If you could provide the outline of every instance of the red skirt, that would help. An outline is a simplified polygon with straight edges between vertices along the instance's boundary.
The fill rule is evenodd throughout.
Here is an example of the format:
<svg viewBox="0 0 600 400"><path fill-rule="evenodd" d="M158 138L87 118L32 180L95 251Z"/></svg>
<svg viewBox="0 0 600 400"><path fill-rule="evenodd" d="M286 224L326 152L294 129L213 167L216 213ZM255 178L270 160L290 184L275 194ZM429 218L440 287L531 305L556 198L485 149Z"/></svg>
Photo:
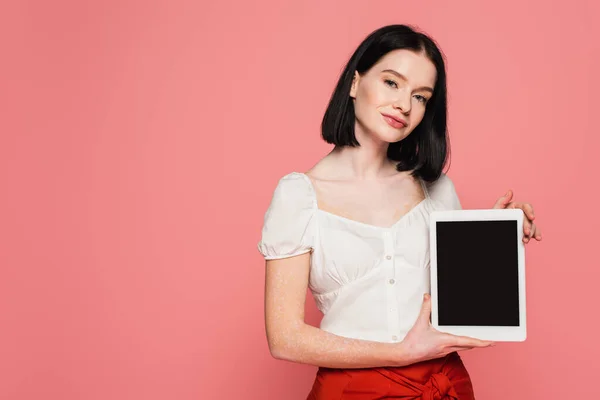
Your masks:
<svg viewBox="0 0 600 400"><path fill-rule="evenodd" d="M369 400L393 398L402 399L447 400L474 400L474 394L472 384L468 373L458 353L454 352L442 358L422 362L403 367L387 367L356 369L345 369L319 368L314 384L306 400Z"/></svg>

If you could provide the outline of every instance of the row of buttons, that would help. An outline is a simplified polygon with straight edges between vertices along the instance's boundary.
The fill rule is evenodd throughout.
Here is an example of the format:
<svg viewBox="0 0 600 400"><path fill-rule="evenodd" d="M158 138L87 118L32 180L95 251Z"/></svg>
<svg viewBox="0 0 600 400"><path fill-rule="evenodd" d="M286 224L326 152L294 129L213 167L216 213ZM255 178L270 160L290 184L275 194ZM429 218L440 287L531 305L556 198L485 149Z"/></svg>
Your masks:
<svg viewBox="0 0 600 400"><path fill-rule="evenodd" d="M391 237L389 232L384 232L384 238L387 242L387 246L386 246L388 251L393 251L393 241ZM393 259L392 254L388 253L385 257L385 259L389 261ZM396 281L393 277L388 280L389 285L394 285ZM399 339L397 335L392 335L391 338L394 341L398 341L398 338ZM391 313L395 313L397 309L393 308L389 308ZM393 292L389 292L389 295L391 295L393 300ZM393 265L391 269L393 272Z"/></svg>

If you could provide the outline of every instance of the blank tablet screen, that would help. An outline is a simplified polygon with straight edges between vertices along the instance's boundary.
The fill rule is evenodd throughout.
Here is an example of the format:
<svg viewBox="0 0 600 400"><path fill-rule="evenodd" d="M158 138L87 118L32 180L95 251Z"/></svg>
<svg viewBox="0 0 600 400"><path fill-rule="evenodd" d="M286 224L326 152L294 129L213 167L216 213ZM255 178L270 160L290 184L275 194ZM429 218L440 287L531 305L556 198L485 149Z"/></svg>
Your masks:
<svg viewBox="0 0 600 400"><path fill-rule="evenodd" d="M438 316L438 325L461 326L519 326L518 255L517 221L511 220L497 220L495 221L458 221L446 222L438 221L436 225L437 259Z"/></svg>

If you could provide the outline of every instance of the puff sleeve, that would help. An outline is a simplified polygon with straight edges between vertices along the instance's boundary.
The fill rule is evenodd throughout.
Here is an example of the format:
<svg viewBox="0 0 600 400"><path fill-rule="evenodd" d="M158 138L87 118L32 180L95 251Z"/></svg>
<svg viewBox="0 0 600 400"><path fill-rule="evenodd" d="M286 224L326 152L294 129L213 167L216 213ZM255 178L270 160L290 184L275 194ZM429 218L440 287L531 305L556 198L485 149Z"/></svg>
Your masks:
<svg viewBox="0 0 600 400"><path fill-rule="evenodd" d="M309 252L314 248L314 217L316 210L316 202L314 198L312 188L308 178L299 173L291 173L281 178L276 186L270 203L264 217L261 238L257 246L259 251L266 260L279 259L298 255Z"/></svg>
<svg viewBox="0 0 600 400"><path fill-rule="evenodd" d="M431 198L440 203L447 209L454 210L458 210L462 209L460 201L456 192L455 187L452 181L446 174L442 174L438 180L431 184L428 190Z"/></svg>

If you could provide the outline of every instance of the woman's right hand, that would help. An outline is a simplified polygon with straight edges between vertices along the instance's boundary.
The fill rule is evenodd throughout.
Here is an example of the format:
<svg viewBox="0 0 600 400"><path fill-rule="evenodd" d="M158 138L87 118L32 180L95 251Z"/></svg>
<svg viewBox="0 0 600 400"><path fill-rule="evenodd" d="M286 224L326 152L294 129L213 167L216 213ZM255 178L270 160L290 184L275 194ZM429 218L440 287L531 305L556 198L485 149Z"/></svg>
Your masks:
<svg viewBox="0 0 600 400"><path fill-rule="evenodd" d="M452 352L471 349L478 347L487 347L492 346L494 342L480 340L475 338L454 335L447 333L441 332L433 328L430 323L431 305L431 299L429 294L425 294L421 310L417 320L402 342L401 341L406 357L413 363L443 357Z"/></svg>

